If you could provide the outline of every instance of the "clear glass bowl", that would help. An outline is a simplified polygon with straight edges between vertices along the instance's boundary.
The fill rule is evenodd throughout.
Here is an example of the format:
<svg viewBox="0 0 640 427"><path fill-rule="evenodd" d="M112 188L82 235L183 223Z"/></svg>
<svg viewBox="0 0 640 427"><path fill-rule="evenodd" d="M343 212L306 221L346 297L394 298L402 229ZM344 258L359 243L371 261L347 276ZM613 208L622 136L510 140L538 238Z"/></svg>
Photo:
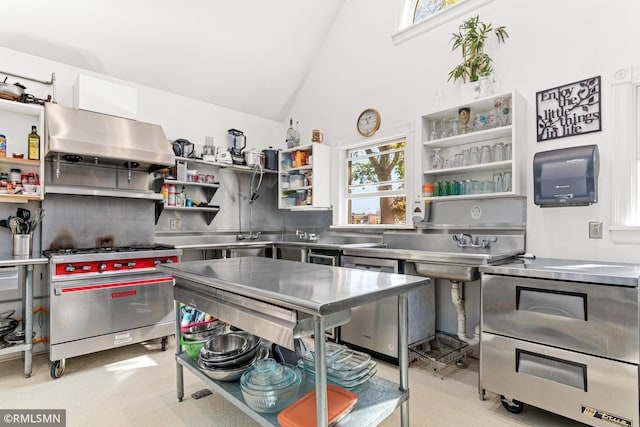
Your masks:
<svg viewBox="0 0 640 427"><path fill-rule="evenodd" d="M301 381L301 372L297 367L284 365L285 370L290 370L294 373L292 381L288 384L283 386L269 389L268 387L263 390L257 390L247 387L246 379L255 368L255 367L242 374L240 381L242 394L245 401L250 408L257 412L268 413L278 412L287 407L297 399Z"/></svg>
<svg viewBox="0 0 640 427"><path fill-rule="evenodd" d="M258 361L254 368L242 375L240 383L243 388L252 393L257 393L280 392L289 388L293 384L301 381L301 373L299 369L294 366L278 364L274 359L268 358L263 360Z"/></svg>

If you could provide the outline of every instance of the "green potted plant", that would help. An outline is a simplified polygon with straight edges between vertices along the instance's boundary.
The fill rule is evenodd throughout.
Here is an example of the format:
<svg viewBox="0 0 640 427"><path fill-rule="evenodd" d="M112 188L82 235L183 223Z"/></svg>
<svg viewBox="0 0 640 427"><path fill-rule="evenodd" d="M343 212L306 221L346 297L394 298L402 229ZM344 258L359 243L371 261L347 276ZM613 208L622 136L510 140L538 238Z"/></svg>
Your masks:
<svg viewBox="0 0 640 427"><path fill-rule="evenodd" d="M485 51L485 44L488 39L493 33L497 39L498 43L504 43L509 36L504 26L494 28L492 24L487 24L479 21L479 16L477 15L463 22L459 27L458 33L454 33L450 41L452 44L452 50L461 49L462 59L462 63L456 66L449 74L448 82L453 79L454 83L460 79L465 83L477 81L481 76L490 74L493 70L491 63L492 59Z"/></svg>

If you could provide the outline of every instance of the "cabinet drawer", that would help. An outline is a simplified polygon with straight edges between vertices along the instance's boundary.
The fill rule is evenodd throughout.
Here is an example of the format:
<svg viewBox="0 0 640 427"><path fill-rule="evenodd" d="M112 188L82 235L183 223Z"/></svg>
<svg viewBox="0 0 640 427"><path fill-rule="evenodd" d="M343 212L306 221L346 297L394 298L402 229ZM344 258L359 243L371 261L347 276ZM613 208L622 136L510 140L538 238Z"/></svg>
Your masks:
<svg viewBox="0 0 640 427"><path fill-rule="evenodd" d="M599 420L595 415L595 411L617 418L631 421L634 426L638 425L638 366L514 339L483 332L480 353L480 383L483 388L516 400L595 426L612 426L611 421Z"/></svg>
<svg viewBox="0 0 640 427"><path fill-rule="evenodd" d="M634 288L574 282L492 275L482 273L482 330L601 356L635 363L639 362L638 345L638 290Z"/></svg>

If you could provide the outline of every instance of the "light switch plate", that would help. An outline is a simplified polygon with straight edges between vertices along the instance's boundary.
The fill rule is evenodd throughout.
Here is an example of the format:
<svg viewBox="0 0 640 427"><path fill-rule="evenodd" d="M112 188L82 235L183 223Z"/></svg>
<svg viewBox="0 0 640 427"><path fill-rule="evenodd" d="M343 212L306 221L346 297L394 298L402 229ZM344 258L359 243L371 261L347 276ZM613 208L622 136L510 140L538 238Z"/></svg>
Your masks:
<svg viewBox="0 0 640 427"><path fill-rule="evenodd" d="M603 223L601 222L589 222L589 238L592 239L602 239L603 237Z"/></svg>

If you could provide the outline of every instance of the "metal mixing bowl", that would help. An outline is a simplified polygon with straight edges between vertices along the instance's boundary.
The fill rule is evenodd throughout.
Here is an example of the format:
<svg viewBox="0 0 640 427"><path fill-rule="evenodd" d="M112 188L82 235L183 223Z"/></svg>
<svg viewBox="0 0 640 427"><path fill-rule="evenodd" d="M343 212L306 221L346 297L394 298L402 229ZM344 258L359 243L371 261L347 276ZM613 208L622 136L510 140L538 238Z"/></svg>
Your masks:
<svg viewBox="0 0 640 427"><path fill-rule="evenodd" d="M192 326L188 328L183 331L182 335L185 340L192 341L199 341L206 340L210 337L215 335L219 335L224 332L225 324L218 320L210 322L199 324Z"/></svg>

